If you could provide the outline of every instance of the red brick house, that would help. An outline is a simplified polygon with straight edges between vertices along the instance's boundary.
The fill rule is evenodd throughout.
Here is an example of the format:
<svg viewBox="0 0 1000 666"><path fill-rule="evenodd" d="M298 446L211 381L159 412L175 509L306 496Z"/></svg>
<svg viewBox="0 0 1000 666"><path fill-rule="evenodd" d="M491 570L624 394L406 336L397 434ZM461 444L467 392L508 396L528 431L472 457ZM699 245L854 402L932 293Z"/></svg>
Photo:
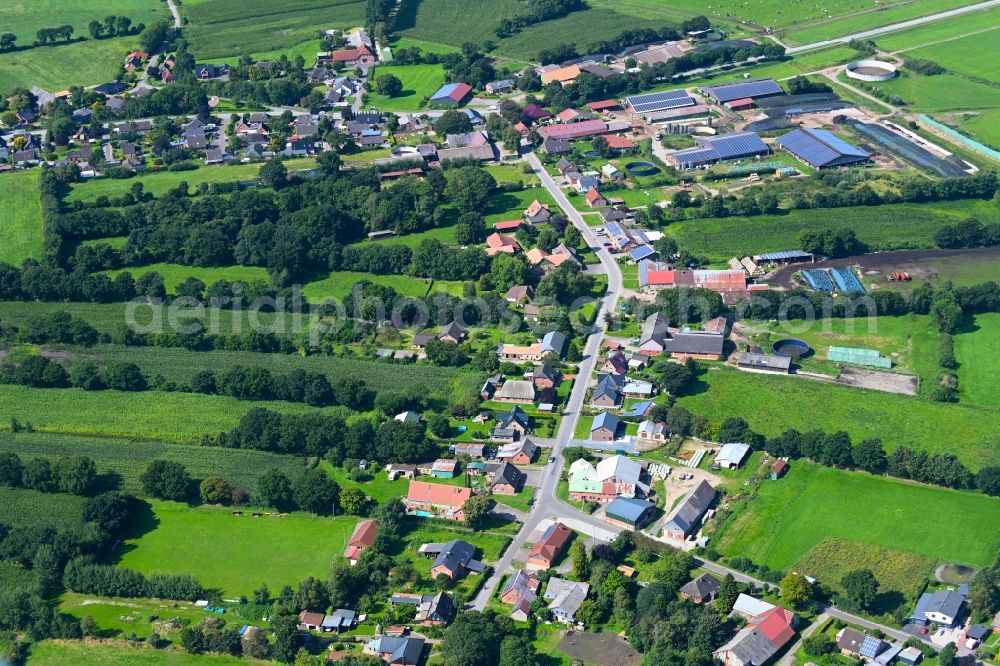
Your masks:
<svg viewBox="0 0 1000 666"><path fill-rule="evenodd" d="M543 533L540 539L532 545L526 563L528 570L540 570L552 568L565 550L573 534L572 530L561 523L557 522L549 526Z"/></svg>

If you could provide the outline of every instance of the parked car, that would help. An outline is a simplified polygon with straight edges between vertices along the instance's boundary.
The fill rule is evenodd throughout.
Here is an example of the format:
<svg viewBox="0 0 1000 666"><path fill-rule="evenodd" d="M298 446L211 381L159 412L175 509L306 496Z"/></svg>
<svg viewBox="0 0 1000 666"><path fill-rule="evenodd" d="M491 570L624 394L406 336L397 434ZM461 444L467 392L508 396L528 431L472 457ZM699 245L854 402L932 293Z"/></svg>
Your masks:
<svg viewBox="0 0 1000 666"><path fill-rule="evenodd" d="M553 456L551 456L548 458L548 462L550 463L554 463L556 460L557 459Z"/></svg>

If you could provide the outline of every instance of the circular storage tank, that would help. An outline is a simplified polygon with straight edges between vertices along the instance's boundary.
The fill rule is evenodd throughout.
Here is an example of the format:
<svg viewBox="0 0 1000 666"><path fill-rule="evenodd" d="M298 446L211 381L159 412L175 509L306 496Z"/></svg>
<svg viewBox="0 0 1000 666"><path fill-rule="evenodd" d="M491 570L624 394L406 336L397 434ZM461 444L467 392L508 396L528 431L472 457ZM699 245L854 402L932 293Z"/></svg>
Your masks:
<svg viewBox="0 0 1000 666"><path fill-rule="evenodd" d="M811 350L808 344L803 341L798 339L791 338L777 341L772 346L772 352L777 355L786 357L795 358L806 356Z"/></svg>
<svg viewBox="0 0 1000 666"><path fill-rule="evenodd" d="M882 61L869 59L853 62L846 66L846 75L850 78L865 81L873 82L889 80L897 75L897 70L894 64Z"/></svg>
<svg viewBox="0 0 1000 666"><path fill-rule="evenodd" d="M633 176L651 176L658 173L659 169L656 165L650 162L642 161L628 162L625 166L626 171Z"/></svg>

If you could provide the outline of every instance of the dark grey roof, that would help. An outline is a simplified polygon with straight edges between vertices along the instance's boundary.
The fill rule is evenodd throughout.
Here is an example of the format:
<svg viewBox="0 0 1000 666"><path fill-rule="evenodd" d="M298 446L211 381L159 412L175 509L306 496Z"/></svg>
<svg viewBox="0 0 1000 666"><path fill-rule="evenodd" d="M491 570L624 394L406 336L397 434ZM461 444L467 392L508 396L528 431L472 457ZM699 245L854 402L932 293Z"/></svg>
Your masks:
<svg viewBox="0 0 1000 666"><path fill-rule="evenodd" d="M618 497L609 504L606 509L606 515L612 518L620 519L633 525L639 522L642 518L644 514L654 508L654 505L644 500L629 498Z"/></svg>
<svg viewBox="0 0 1000 666"><path fill-rule="evenodd" d="M712 598L717 594L720 588L720 582L710 574L706 573L690 581L680 588L680 591L692 597L696 597L701 599Z"/></svg>
<svg viewBox="0 0 1000 666"><path fill-rule="evenodd" d="M658 312L647 317L643 324L640 337L640 344L650 341L661 343L668 337L669 322L665 315Z"/></svg>
<svg viewBox="0 0 1000 666"><path fill-rule="evenodd" d="M738 633L734 639L720 650L727 650L731 652L737 657L738 661L746 666L760 666L766 662L775 655L778 649L763 633L758 626L745 628Z"/></svg>
<svg viewBox="0 0 1000 666"><path fill-rule="evenodd" d="M682 532L687 535L704 514L716 496L716 490L705 481L702 481L684 500L677 508L675 512L666 525L664 529L671 529Z"/></svg>
<svg viewBox="0 0 1000 666"><path fill-rule="evenodd" d="M490 484L491 487L497 485L504 484L508 484L516 488L521 484L522 474L515 466L507 462L503 462L499 466L494 474L494 478Z"/></svg>
<svg viewBox="0 0 1000 666"><path fill-rule="evenodd" d="M379 653L391 653L389 664L418 664L424 644L423 638L382 636L370 642Z"/></svg>
<svg viewBox="0 0 1000 666"><path fill-rule="evenodd" d="M537 367L532 374L532 378L535 379L545 378L555 382L559 377L559 372L554 368L547 364L543 364Z"/></svg>
<svg viewBox="0 0 1000 666"><path fill-rule="evenodd" d="M511 411L501 414L497 418L497 426L501 428L507 428L513 423L517 423L527 429L530 423L530 417L518 406L514 406Z"/></svg>
<svg viewBox="0 0 1000 666"><path fill-rule="evenodd" d="M774 369L788 371L791 361L791 357L748 352L741 352L738 359L738 365L753 368Z"/></svg>
<svg viewBox="0 0 1000 666"><path fill-rule="evenodd" d="M436 567L444 565L449 569L454 571L467 566L472 562L475 554L475 547L471 544L462 540L453 540L443 544L430 544L430 546L439 546L440 550L437 551L437 556L432 566ZM433 554L435 551L428 549L424 551L429 554Z"/></svg>
<svg viewBox="0 0 1000 666"><path fill-rule="evenodd" d="M680 354L722 354L725 338L722 334L697 331L682 331L675 334L665 341L664 350L668 352Z"/></svg>

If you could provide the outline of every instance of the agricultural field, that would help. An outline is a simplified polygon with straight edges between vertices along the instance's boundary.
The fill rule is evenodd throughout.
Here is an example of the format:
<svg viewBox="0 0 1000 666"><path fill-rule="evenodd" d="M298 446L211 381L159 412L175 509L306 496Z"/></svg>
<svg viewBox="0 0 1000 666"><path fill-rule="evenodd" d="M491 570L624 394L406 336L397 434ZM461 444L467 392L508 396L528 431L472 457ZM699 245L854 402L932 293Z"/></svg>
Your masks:
<svg viewBox="0 0 1000 666"><path fill-rule="evenodd" d="M30 591L34 590L37 583L37 576L32 570L21 567L13 563L5 561L0 561L0 588L6 592L11 591Z"/></svg>
<svg viewBox="0 0 1000 666"><path fill-rule="evenodd" d="M29 46L34 40L36 31L40 28L70 23L74 28L74 37L88 37L88 23L94 19L102 21L109 12L130 18L133 26L142 23L149 24L158 18L168 16L169 12L165 4L157 0L114 0L113 6L100 0L32 0L32 2L5 2L3 9L3 30L15 33L18 38L18 46Z"/></svg>
<svg viewBox="0 0 1000 666"><path fill-rule="evenodd" d="M1000 410L972 405L939 403L923 398L859 389L801 377L760 375L719 367L703 373L694 387L678 400L678 404L718 422L732 415L742 415L757 432L772 436L788 428L806 431L819 428L826 432L845 431L857 442L868 437L881 437L889 451L903 444L934 453L952 453L974 470L995 460L992 437L1000 426ZM789 405L789 396L793 396L793 404ZM777 405L788 405L784 410Z"/></svg>
<svg viewBox="0 0 1000 666"><path fill-rule="evenodd" d="M193 654L180 650L156 650L144 647L137 647L123 641L117 643L107 642L84 642L72 640L55 640L49 639L32 645L29 663L33 666L60 666L70 663L82 666L237 666L248 663L264 663L243 658L214 654Z"/></svg>
<svg viewBox="0 0 1000 666"><path fill-rule="evenodd" d="M1000 314L994 313L976 314L966 331L954 336L955 353L959 366L959 388L961 399L978 404L994 407L1000 407L1000 387L996 381L1000 373L1000 364L995 353L1000 347Z"/></svg>
<svg viewBox="0 0 1000 666"><path fill-rule="evenodd" d="M952 39L977 32L994 29L1000 19L1000 9L990 8L953 17L946 20L933 22L878 36L875 41L881 49L892 52L903 52L926 45Z"/></svg>
<svg viewBox="0 0 1000 666"><path fill-rule="evenodd" d="M204 435L215 435L236 425L244 413L255 407L264 407L275 411L301 414L318 410L303 404L274 401L243 401L224 396L149 391L132 393L113 391L90 392L79 389L42 389L13 385L1 385L0 390L0 423L9 423L12 417L23 423L30 423L40 432L180 441L197 439ZM344 413L342 408L331 407L319 410L328 413Z"/></svg>
<svg viewBox="0 0 1000 666"><path fill-rule="evenodd" d="M788 476L777 482L763 481L756 498L740 503L715 540L718 551L729 556L745 556L776 569L793 570L817 577L822 583L837 585L837 570L873 565L883 569L880 579L893 580L907 590L931 571L933 562L956 562L978 567L993 563L1000 527L991 517L1000 511L1000 499L978 494L916 484L818 466L803 460L793 462ZM874 546L884 559L870 556ZM862 544L853 556L855 543ZM816 569L802 568L808 562ZM889 576L890 567L899 570ZM882 507L873 513L871 507Z"/></svg>
<svg viewBox="0 0 1000 666"><path fill-rule="evenodd" d="M974 34L959 38L906 51L906 56L928 59L935 62L949 70L964 76L996 82L1000 82L1000 62L991 58L983 58L982 54L989 52L994 47L1000 35L1000 26L994 26L993 30Z"/></svg>
<svg viewBox="0 0 1000 666"><path fill-rule="evenodd" d="M282 2L267 1L248 3L238 0L189 0L184 2L182 10L189 22L185 31L190 51L200 61L257 53L280 52L317 37L319 31L330 28L343 28L356 26L364 21L365 4L359 0L289 0Z"/></svg>
<svg viewBox="0 0 1000 666"><path fill-rule="evenodd" d="M930 76L914 73L903 67L898 76L891 80L873 84L891 95L897 95L905 101L908 108L929 112L936 112L953 110L988 109L1000 106L1000 88L951 73Z"/></svg>
<svg viewBox="0 0 1000 666"><path fill-rule="evenodd" d="M302 294L311 301L327 298L343 298L350 294L354 285L362 280L391 287L404 296L422 297L430 293L439 291L458 296L462 295L462 283L411 277L403 275L376 275L367 273L346 271L336 271L323 278L303 285Z"/></svg>
<svg viewBox="0 0 1000 666"><path fill-rule="evenodd" d="M202 183L227 183L239 181L257 181L261 163L247 163L247 164L216 166L203 166L196 170L182 171L146 171L131 179L118 179L104 178L73 184L66 198L66 202L81 201L94 201L102 196L119 197L129 192L135 182L142 182L145 192L155 196L159 196L175 188L182 182L186 182L190 188L195 188ZM286 167L291 171L311 169L316 166L315 158L305 157L285 160Z"/></svg>
<svg viewBox="0 0 1000 666"><path fill-rule="evenodd" d="M156 272L162 277L168 294L173 294L176 287L189 277L193 277L200 280L207 285L219 280L251 282L259 280L269 284L269 278L267 270L261 267L236 265L223 267L202 267L179 264L161 263L156 263L139 266L130 266L123 268L104 272L112 278L123 272L130 272L135 279L147 272Z"/></svg>
<svg viewBox="0 0 1000 666"><path fill-rule="evenodd" d="M971 286L981 283L1000 272L1000 248L983 248L974 250L961 251L941 256L917 257L909 259L902 255L891 261L876 254L872 258L880 263L870 269L879 271L877 276L862 275L861 278L868 289L891 289L907 294L925 282L940 288L947 280L958 286ZM907 281L890 282L884 279L885 271L906 271L912 279ZM869 270L868 266L862 262L862 270Z"/></svg>
<svg viewBox="0 0 1000 666"><path fill-rule="evenodd" d="M444 65L436 64L420 64L418 65L390 66L377 67L371 75L373 83L381 75L394 75L403 83L403 91L397 96L389 97L376 92L374 83L368 87L368 106L381 109L391 109L401 111L416 111L424 105L424 101L436 92L445 81Z"/></svg>
<svg viewBox="0 0 1000 666"><path fill-rule="evenodd" d="M630 14L615 8L593 6L583 11L574 12L560 18L542 22L525 28L517 34L498 40L498 53L521 59L536 60L540 51L550 48L555 44L573 41L579 48L581 53L587 53L589 45L599 41L605 40L626 30L650 27L648 20Z"/></svg>
<svg viewBox="0 0 1000 666"><path fill-rule="evenodd" d="M798 247L797 238L800 231L850 228L873 250L933 247L933 234L940 226L973 217L985 222L1000 221L1000 211L989 202L978 200L915 204L896 204L866 207L796 210L781 215L763 215L747 218L733 217L713 219L692 219L670 225L665 231L676 238L683 248L697 255L705 256L713 263L722 264L732 257Z"/></svg>
<svg viewBox="0 0 1000 666"><path fill-rule="evenodd" d="M153 460L169 460L183 463L194 480L217 475L253 495L259 475L271 469L278 469L294 481L305 471L304 461L297 457L243 449L232 449L152 441L136 441L108 438L94 438L36 433L0 433L0 448L16 453L25 461L38 457L54 460L64 456L77 455L86 456L94 460L104 487L118 488L134 494L140 491L139 477Z"/></svg>
<svg viewBox="0 0 1000 666"><path fill-rule="evenodd" d="M971 138L995 149L1000 149L1000 109L991 109L972 113L962 114L957 124L959 131Z"/></svg>
<svg viewBox="0 0 1000 666"><path fill-rule="evenodd" d="M521 11L522 5L516 0L468 0L458 3L448 0L422 0L418 2L406 2L401 5L396 19L394 32L402 37L458 47L467 42L481 43L486 40L497 41L495 30L501 19L514 17Z"/></svg>
<svg viewBox="0 0 1000 666"><path fill-rule="evenodd" d="M60 493L43 493L32 490L0 487L0 523L7 525L40 525L54 527L58 529L79 527L82 523L81 513L83 498L78 496Z"/></svg>
<svg viewBox="0 0 1000 666"><path fill-rule="evenodd" d="M248 595L265 582L274 591L285 585L295 585L306 576L326 577L332 562L339 558L357 520L353 517L324 518L300 513L253 517L245 510L242 515L234 515L231 510L208 507L191 507L186 504L152 500L150 513L140 518L132 528L136 535L125 542L119 565L147 573L156 572L193 575L207 588L217 589L226 597Z"/></svg>
<svg viewBox="0 0 1000 666"><path fill-rule="evenodd" d="M95 85L114 80L121 69L124 56L139 44L134 36L100 40L87 40L27 49L0 54L0 92L8 93L15 87L39 86L51 92L65 89L73 85ZM102 16L107 13L107 9L98 9Z"/></svg>
<svg viewBox="0 0 1000 666"><path fill-rule="evenodd" d="M3 222L0 226L0 260L17 265L27 258L41 258L43 239L43 223L40 202L39 173L36 169L9 173L0 175L0 201L4 202L5 212Z"/></svg>

